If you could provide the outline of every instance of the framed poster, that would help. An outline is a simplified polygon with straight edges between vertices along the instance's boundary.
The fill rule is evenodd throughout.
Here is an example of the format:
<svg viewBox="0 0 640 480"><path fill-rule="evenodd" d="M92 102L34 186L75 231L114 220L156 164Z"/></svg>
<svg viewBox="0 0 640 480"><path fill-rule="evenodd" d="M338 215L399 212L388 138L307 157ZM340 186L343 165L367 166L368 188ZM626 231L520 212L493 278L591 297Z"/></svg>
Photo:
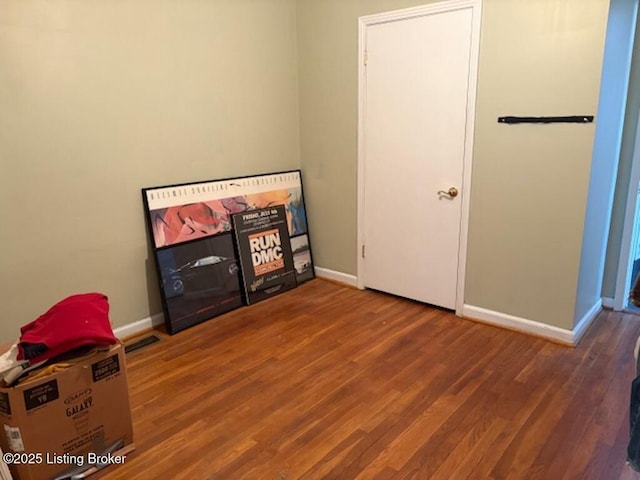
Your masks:
<svg viewBox="0 0 640 480"><path fill-rule="evenodd" d="M233 226L242 274L242 281L246 303L249 305L294 288L297 284L285 210L284 205L280 205L252 211L234 214L232 218Z"/></svg>
<svg viewBox="0 0 640 480"><path fill-rule="evenodd" d="M315 277L312 259L308 236L307 234L303 234L290 239L291 247L293 256L294 266L298 283L302 283Z"/></svg>
<svg viewBox="0 0 640 480"><path fill-rule="evenodd" d="M160 279L166 318L171 319L166 328L172 334L242 305L238 263L235 256L233 236L229 233L172 246L155 252Z"/></svg>
<svg viewBox="0 0 640 480"><path fill-rule="evenodd" d="M158 274L167 330L172 333L225 312L223 308L206 308L202 313L195 310L187 317L188 306L183 304L178 311L175 298L181 297L179 282L174 282L177 288L171 288L166 266L171 264L170 258L179 245L193 244L190 249L202 248L209 253L202 258L215 256L234 259L238 268L238 293L240 288L239 263L235 253L229 255L226 247L221 247L233 241L233 214L280 205L284 206L287 226L294 250L294 271L298 284L314 278L313 258L310 245L301 174L299 170L276 173L147 188L141 189L150 240L154 253ZM239 307L236 290L230 289L223 304L229 309ZM217 243L209 241L198 247L199 242L226 234L228 240ZM176 261L172 268L176 269L187 264ZM213 288L204 290L213 294ZM217 296L221 294L222 289L218 289ZM212 305L217 301L211 297ZM166 250L172 253L159 253ZM175 255L181 258L182 252Z"/></svg>

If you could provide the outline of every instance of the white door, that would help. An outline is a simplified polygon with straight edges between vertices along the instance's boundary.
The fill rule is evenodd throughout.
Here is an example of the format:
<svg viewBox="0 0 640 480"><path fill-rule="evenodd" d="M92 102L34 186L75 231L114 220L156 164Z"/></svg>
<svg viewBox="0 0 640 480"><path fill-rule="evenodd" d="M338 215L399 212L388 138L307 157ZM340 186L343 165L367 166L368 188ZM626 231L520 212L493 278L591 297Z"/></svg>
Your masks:
<svg viewBox="0 0 640 480"><path fill-rule="evenodd" d="M363 258L362 262L364 286L455 310L459 283L459 260L463 206L468 182L465 178L465 155L470 155L469 102L476 97L469 92L475 89L475 72L470 71L475 58L472 48L478 48L474 41L473 8L463 8L368 25L365 31L365 66L361 87L364 102L361 143L364 167L363 184Z"/></svg>

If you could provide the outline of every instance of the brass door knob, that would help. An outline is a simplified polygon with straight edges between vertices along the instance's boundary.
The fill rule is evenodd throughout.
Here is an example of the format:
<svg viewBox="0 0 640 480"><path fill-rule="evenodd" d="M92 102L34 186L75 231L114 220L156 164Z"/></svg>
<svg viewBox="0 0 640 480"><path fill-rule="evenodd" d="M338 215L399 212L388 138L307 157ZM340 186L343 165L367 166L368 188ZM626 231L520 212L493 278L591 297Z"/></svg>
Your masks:
<svg viewBox="0 0 640 480"><path fill-rule="evenodd" d="M441 190L437 192L440 195L446 195L452 198L455 198L458 194L459 193L457 188L453 187L449 187L448 191Z"/></svg>

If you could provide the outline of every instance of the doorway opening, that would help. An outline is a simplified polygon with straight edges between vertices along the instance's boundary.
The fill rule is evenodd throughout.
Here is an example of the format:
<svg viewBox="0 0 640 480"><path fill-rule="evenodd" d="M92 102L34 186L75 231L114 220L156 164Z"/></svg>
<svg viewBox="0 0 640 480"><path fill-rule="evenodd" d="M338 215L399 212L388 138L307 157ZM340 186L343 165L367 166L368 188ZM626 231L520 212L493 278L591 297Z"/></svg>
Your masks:
<svg viewBox="0 0 640 480"><path fill-rule="evenodd" d="M607 250L606 266L603 281L603 305L618 311L626 310L640 313L639 309L629 303L629 293L634 280L640 272L640 171L638 117L640 110L640 90L633 79L638 72L638 65L633 52L638 43L638 1L628 2L613 0L610 6L607 42L611 39L619 47L621 52L628 48L629 53L616 58L615 64L619 67L624 64L626 69L624 75L628 82L624 96L624 103L619 119L618 148L615 154L618 162L613 203L610 218L609 246Z"/></svg>
<svg viewBox="0 0 640 480"><path fill-rule="evenodd" d="M627 280L629 287L625 290L630 291L640 274L640 212L638 199L640 195L640 186L636 183L633 189L634 185L631 185L631 191L635 193L636 202L634 219L634 223L628 269L631 273ZM631 311L640 315L640 306L637 306L632 303L632 296L630 295L625 298L624 302L623 309ZM640 298L636 298L634 303L638 303Z"/></svg>
<svg viewBox="0 0 640 480"><path fill-rule="evenodd" d="M625 220L623 227L621 252L618 270L614 303L614 310L623 310L640 314L640 308L632 304L630 300L630 293L635 281L640 274L640 147L640 121L635 138L635 143L629 185L629 192L627 196Z"/></svg>

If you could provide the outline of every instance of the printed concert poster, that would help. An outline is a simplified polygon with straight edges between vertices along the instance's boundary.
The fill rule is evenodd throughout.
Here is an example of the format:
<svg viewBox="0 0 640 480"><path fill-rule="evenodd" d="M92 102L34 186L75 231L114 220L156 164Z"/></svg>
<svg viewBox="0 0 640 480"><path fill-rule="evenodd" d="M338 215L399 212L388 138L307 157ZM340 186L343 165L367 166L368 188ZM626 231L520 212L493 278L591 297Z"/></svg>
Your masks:
<svg viewBox="0 0 640 480"><path fill-rule="evenodd" d="M142 194L150 241L155 257L167 329L171 334L240 306L240 264L235 250L228 247L233 244L233 215L279 206L284 206L284 221L293 252L294 273L298 285L315 277L304 201L301 171L295 170L283 172L245 177L180 184L142 189ZM237 276L237 287L233 282Z"/></svg>
<svg viewBox="0 0 640 480"><path fill-rule="evenodd" d="M294 264L288 230L285 207L281 205L232 215L233 227L240 261L245 300L248 305L252 304L284 292L297 286Z"/></svg>

